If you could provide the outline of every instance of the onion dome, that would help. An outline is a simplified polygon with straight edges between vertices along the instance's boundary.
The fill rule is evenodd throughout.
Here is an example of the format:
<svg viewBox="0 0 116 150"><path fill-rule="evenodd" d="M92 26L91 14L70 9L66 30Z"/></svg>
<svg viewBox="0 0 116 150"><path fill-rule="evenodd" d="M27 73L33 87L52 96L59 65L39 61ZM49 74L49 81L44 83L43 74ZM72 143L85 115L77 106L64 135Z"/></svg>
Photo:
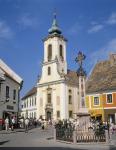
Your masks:
<svg viewBox="0 0 116 150"><path fill-rule="evenodd" d="M58 26L56 18L56 13L54 13L53 24L52 22L52 27L48 30L49 34L61 34L62 33L59 27Z"/></svg>

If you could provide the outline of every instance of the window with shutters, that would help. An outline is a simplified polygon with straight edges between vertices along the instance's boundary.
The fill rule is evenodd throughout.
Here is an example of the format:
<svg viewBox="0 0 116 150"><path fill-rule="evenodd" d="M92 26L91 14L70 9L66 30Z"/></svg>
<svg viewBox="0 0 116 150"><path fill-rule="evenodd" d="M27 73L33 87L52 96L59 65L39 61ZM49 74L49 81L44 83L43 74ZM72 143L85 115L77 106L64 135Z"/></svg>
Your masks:
<svg viewBox="0 0 116 150"><path fill-rule="evenodd" d="M112 94L107 94L107 103L112 103L113 102L112 99Z"/></svg>

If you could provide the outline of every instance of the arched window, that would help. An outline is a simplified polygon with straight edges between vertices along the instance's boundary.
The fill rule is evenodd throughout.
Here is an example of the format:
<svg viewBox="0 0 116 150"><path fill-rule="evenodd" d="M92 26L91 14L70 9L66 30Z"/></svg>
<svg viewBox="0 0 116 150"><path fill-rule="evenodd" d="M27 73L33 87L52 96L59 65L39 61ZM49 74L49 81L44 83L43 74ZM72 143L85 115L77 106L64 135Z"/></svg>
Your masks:
<svg viewBox="0 0 116 150"><path fill-rule="evenodd" d="M64 46L60 45L60 57L63 61L63 47Z"/></svg>
<svg viewBox="0 0 116 150"><path fill-rule="evenodd" d="M51 67L48 67L48 75L52 74L51 73Z"/></svg>
<svg viewBox="0 0 116 150"><path fill-rule="evenodd" d="M48 46L48 60L49 62L52 58L52 45L50 43Z"/></svg>

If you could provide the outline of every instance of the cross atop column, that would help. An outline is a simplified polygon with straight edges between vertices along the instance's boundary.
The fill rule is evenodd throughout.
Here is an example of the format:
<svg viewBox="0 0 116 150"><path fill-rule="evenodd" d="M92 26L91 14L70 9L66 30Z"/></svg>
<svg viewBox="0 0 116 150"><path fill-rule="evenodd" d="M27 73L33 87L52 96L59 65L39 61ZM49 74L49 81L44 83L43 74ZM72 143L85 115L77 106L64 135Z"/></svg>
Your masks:
<svg viewBox="0 0 116 150"><path fill-rule="evenodd" d="M84 70L82 64L83 66L83 61L85 60L86 56L80 51L79 51L77 56L75 60L77 64L78 62L79 66L79 70L78 68L77 72L80 76L81 75L86 75L86 72Z"/></svg>

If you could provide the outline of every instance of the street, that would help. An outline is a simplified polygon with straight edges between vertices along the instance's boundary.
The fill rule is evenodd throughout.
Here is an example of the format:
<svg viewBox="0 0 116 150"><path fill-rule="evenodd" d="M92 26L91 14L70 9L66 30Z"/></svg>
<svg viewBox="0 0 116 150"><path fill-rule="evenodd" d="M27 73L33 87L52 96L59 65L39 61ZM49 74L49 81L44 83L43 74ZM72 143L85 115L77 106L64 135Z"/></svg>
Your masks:
<svg viewBox="0 0 116 150"><path fill-rule="evenodd" d="M28 134L27 132L26 134L23 129L12 132L11 131L5 132L7 131L0 131L0 150L4 149L6 147L25 147L25 148L27 147L31 149L33 148L31 147L35 147L36 150L36 147L41 147L45 149L48 149L48 147L54 149L55 147L55 150L59 149L63 150L64 149L69 149L88 150L94 149L95 150L112 150L116 148L113 146L109 146L105 144L80 144L76 145L64 142L58 142L54 141L53 136L53 129L51 128L44 130L44 131L39 128L34 128L36 129L29 130Z"/></svg>

